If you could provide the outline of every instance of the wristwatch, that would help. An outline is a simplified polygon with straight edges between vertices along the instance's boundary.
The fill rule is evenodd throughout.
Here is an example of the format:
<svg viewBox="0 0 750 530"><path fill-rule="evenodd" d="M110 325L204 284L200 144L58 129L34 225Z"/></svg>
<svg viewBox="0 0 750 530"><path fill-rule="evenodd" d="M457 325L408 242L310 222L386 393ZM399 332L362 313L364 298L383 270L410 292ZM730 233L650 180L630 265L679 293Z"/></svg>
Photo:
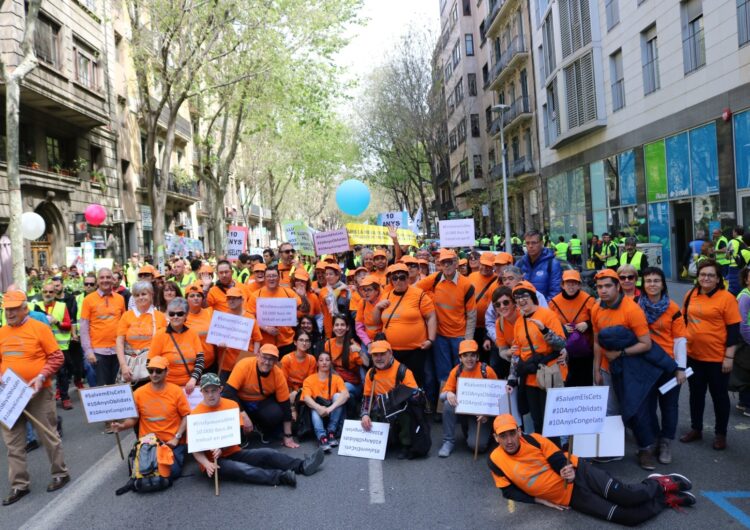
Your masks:
<svg viewBox="0 0 750 530"><path fill-rule="evenodd" d="M179 439L181 439L183 435L181 433L177 433L176 435L175 433L175 439L181 440Z"/></svg>

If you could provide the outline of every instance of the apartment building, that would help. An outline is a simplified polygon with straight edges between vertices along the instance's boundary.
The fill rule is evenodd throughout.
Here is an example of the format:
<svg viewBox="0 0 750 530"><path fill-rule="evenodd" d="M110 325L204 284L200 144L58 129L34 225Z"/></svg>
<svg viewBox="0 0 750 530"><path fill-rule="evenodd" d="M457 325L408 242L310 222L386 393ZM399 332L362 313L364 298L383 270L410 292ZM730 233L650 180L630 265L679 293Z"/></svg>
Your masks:
<svg viewBox="0 0 750 530"><path fill-rule="evenodd" d="M668 277L678 277L690 240L710 236L712 229L750 224L750 0L690 0L670 2L644 0L532 0L532 39L538 74L535 88L538 103L537 126L543 132L540 153L544 194L548 199L551 235L592 234L623 231L637 236L641 241L661 244L661 264Z"/></svg>

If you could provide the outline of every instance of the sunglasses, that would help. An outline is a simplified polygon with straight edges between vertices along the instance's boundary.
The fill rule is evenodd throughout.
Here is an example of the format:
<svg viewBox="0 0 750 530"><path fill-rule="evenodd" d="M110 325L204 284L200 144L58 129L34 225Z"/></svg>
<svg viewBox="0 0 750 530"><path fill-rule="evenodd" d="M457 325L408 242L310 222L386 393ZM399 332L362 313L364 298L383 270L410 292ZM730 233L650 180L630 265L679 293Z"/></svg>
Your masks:
<svg viewBox="0 0 750 530"><path fill-rule="evenodd" d="M497 308L498 307L503 307L508 306L511 304L511 300L506 300L508 299L504 300L498 301L494 303L493 302L493 306Z"/></svg>
<svg viewBox="0 0 750 530"><path fill-rule="evenodd" d="M281 251L281 253L286 254L292 254L296 252L294 249L289 249Z"/></svg>
<svg viewBox="0 0 750 530"><path fill-rule="evenodd" d="M392 280L395 281L405 281L408 279L408 275L404 274L395 274L392 276Z"/></svg>
<svg viewBox="0 0 750 530"><path fill-rule="evenodd" d="M96 286L96 283L94 282L92 283L88 282L84 282L83 286L91 287Z"/></svg>
<svg viewBox="0 0 750 530"><path fill-rule="evenodd" d="M199 293L190 293L189 295L188 293L188 298L203 298L203 294Z"/></svg>
<svg viewBox="0 0 750 530"><path fill-rule="evenodd" d="M637 277L634 275L620 275L619 278L624 281L631 281L635 279Z"/></svg>
<svg viewBox="0 0 750 530"><path fill-rule="evenodd" d="M150 374L155 374L159 375L163 373L165 371L164 369L156 368L147 368L147 372Z"/></svg>
<svg viewBox="0 0 750 530"><path fill-rule="evenodd" d="M55 294L55 291L51 290L45 290L44 289L43 294Z"/></svg>
<svg viewBox="0 0 750 530"><path fill-rule="evenodd" d="M171 317L183 317L187 314L183 311L178 311L176 312L168 312L168 315Z"/></svg>

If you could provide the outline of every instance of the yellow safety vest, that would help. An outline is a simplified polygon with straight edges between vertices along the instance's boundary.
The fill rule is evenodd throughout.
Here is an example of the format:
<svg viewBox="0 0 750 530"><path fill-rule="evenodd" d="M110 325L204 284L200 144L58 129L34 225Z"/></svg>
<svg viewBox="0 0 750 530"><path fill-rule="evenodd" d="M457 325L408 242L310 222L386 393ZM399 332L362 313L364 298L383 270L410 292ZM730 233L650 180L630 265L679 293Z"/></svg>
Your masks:
<svg viewBox="0 0 750 530"><path fill-rule="evenodd" d="M726 257L725 253L726 249L720 250L719 245L723 242L728 247L728 242L727 237L721 236L715 244L716 262L721 266L726 266L730 264L730 259Z"/></svg>
<svg viewBox="0 0 750 530"><path fill-rule="evenodd" d="M556 259L563 261L567 260L567 254L569 246L566 242L560 242L555 245Z"/></svg>
<svg viewBox="0 0 750 530"><path fill-rule="evenodd" d="M580 255L581 255L582 249L582 244L581 240L576 238L572 238L570 241L570 247L571 255L575 256Z"/></svg>

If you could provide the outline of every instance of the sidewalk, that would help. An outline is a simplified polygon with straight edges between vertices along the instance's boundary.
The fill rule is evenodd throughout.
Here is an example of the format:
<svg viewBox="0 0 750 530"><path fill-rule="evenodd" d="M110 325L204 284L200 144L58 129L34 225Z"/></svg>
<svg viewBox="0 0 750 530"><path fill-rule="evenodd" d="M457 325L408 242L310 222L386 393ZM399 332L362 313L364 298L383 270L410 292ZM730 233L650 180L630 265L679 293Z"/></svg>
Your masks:
<svg viewBox="0 0 750 530"><path fill-rule="evenodd" d="M668 279L667 284L668 293L671 299L681 306L685 296L689 290L693 287L693 282L675 281L669 281Z"/></svg>

